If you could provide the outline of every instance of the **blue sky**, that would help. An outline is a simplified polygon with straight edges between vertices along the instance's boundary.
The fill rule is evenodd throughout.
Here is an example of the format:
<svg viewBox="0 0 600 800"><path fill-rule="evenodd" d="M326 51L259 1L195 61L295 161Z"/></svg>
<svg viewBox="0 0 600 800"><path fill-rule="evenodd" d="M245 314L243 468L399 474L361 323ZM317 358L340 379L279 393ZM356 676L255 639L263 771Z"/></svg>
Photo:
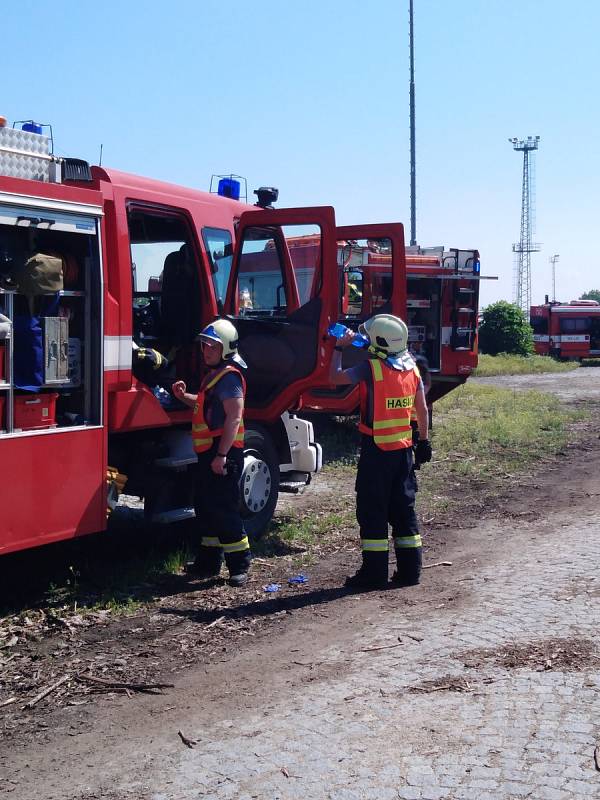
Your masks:
<svg viewBox="0 0 600 800"><path fill-rule="evenodd" d="M97 162L101 142L104 165L208 190L212 173L238 173L247 177L249 189L270 184L280 188L279 206L334 205L339 224L404 221L409 240L408 0L303 0L275 1L155 0L53 1L21 0L3 7L1 113L11 121L28 117L53 124L57 152ZM544 248L532 257L533 299L540 302L551 289L550 255L558 253L557 296L566 301L600 285L600 271L596 245L600 159L597 146L600 4L589 1L565 3L554 0L415 0L417 143L417 237L419 244L480 249L483 273L500 277L482 286L482 304L512 297L513 243L519 239L522 156L513 151L508 137L541 136L536 160L536 238Z"/></svg>

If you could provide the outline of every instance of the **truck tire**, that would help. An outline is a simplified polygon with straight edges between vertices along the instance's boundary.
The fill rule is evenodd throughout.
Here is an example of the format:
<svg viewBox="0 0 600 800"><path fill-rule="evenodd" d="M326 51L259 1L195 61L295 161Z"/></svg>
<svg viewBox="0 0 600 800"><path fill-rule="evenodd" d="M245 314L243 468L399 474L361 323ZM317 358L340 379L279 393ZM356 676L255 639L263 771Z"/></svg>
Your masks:
<svg viewBox="0 0 600 800"><path fill-rule="evenodd" d="M247 535L252 539L257 539L263 534L272 518L278 499L280 477L278 456L269 434L265 430L255 428L246 430L244 440L244 466L240 483L241 493L241 513Z"/></svg>

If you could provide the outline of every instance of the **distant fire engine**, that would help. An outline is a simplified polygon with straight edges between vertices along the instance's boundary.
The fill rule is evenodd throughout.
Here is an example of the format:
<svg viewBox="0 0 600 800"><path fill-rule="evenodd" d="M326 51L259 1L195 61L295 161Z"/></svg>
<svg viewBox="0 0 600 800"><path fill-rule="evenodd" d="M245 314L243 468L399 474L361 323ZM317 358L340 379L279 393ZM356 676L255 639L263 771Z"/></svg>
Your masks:
<svg viewBox="0 0 600 800"><path fill-rule="evenodd" d="M566 303L549 302L547 297L543 305L530 307L530 323L533 329L534 346L536 353L566 359L578 359L600 356L600 303L593 300L577 300Z"/></svg>

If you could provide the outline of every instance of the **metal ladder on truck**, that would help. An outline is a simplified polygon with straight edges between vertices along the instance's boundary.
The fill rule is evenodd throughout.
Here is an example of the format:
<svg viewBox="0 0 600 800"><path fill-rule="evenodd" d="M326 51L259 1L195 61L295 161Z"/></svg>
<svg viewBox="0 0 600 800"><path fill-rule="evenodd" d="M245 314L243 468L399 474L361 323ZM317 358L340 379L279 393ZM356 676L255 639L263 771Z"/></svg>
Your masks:
<svg viewBox="0 0 600 800"><path fill-rule="evenodd" d="M452 328L451 339L452 349L456 351L470 351L474 348L477 325L477 317L479 286L478 280L472 280L475 275L479 276L475 268L478 261L476 251L463 251L453 248L444 258L444 262L450 262L454 269L455 279L453 283L453 305L451 317ZM471 285L460 285L468 282Z"/></svg>

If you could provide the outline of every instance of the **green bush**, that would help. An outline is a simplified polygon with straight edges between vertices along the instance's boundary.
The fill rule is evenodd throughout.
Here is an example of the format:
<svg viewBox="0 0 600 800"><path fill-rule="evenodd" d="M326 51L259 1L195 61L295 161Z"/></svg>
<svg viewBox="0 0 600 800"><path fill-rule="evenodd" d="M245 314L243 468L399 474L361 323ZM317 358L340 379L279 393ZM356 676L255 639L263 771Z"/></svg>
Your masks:
<svg viewBox="0 0 600 800"><path fill-rule="evenodd" d="M585 300L594 300L600 302L600 289L593 289L587 292L586 292L581 295L580 299Z"/></svg>
<svg viewBox="0 0 600 800"><path fill-rule="evenodd" d="M533 353L533 332L523 311L517 306L506 301L499 301L483 309L482 320L479 330L479 347L481 351L490 355L497 355L501 353L517 354L525 356Z"/></svg>

